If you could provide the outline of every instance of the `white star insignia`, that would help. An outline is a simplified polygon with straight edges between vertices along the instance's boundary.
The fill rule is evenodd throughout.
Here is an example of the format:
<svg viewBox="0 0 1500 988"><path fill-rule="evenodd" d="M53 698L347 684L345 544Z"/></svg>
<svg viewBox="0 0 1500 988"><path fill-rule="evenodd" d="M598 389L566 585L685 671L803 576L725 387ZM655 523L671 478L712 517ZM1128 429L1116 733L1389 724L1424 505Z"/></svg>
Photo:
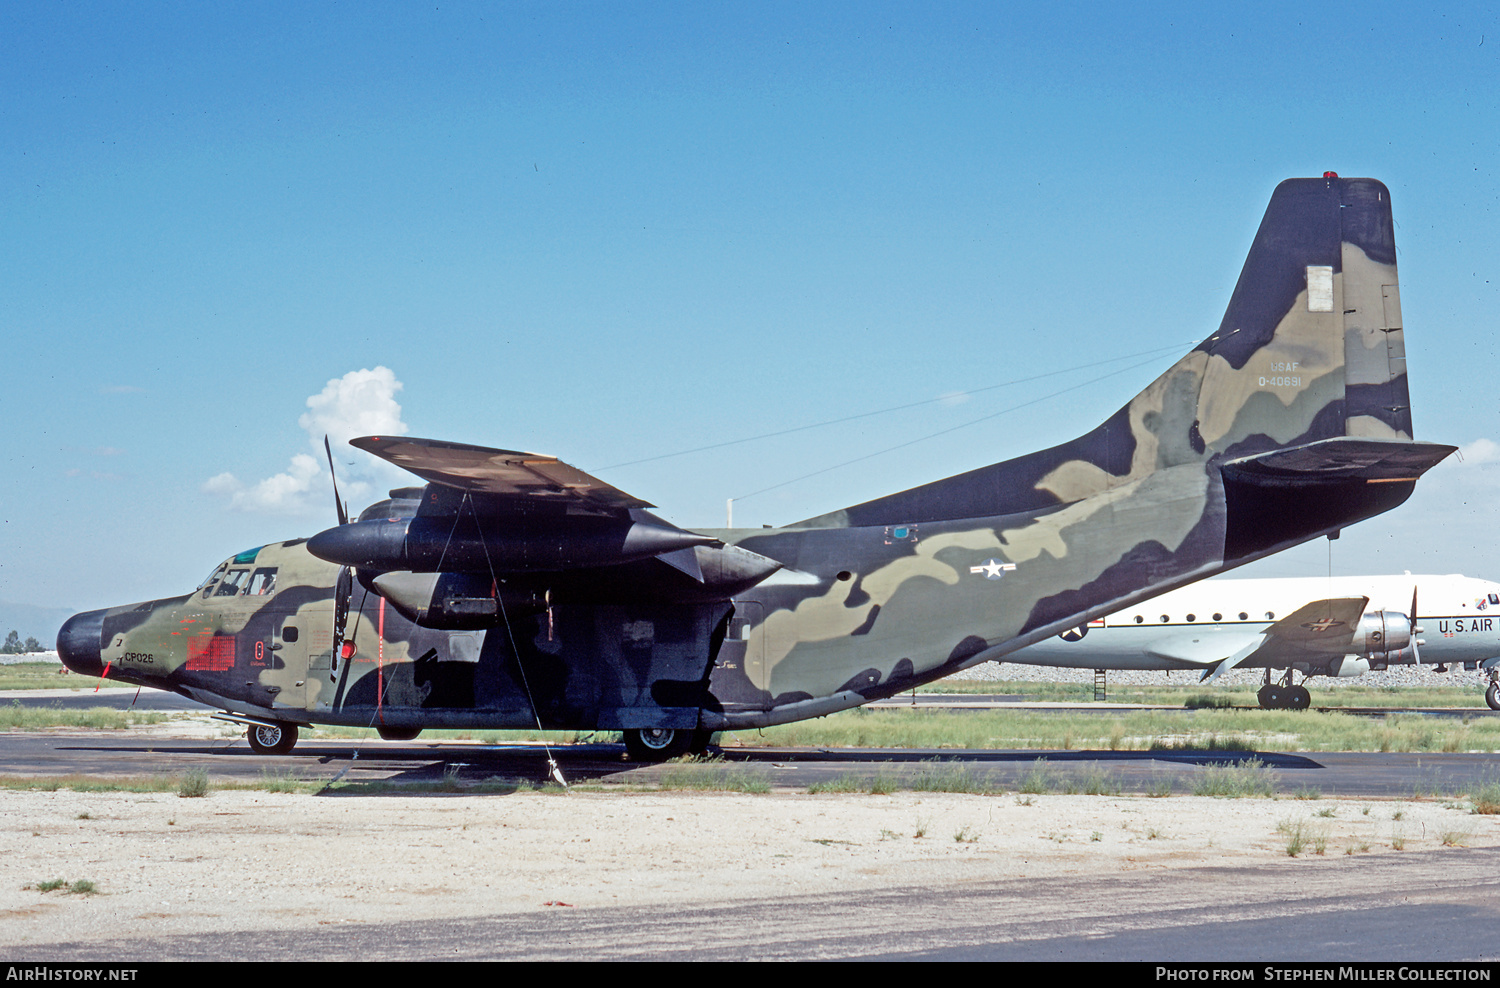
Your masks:
<svg viewBox="0 0 1500 988"><path fill-rule="evenodd" d="M970 567L970 572L976 574L983 574L987 580L1000 580L1004 571L1012 571L1016 569L1016 564L1002 563L992 557L981 565Z"/></svg>

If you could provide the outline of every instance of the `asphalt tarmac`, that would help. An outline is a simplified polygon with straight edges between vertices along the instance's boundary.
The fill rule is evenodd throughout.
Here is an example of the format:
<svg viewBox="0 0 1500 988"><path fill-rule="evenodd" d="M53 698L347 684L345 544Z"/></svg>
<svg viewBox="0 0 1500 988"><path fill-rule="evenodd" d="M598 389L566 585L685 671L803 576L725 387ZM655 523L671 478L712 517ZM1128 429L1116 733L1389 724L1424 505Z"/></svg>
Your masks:
<svg viewBox="0 0 1500 988"><path fill-rule="evenodd" d="M1500 862L1492 849L1454 848L1358 861L1299 861L1296 868L1199 868L1036 880L991 881L946 888L896 888L625 912L598 909L327 929L316 926L136 942L53 943L8 949L9 959L60 962L106 956L115 963L161 959L260 960L268 956L366 960L451 959L813 960L818 959L1219 962L1454 961L1487 963L1496 958L1483 933L1500 915ZM256 757L242 738L211 740L64 729L0 734L0 776L79 775L101 779L205 770L215 780L250 780L269 773L343 782L543 781L551 753L569 782L652 784L666 771L722 771L725 765L762 777L770 786L800 788L857 772L907 779L938 766L966 770L976 783L1014 790L1043 757L1057 789L1102 768L1125 792L1154 790L1165 780L1180 794L1212 766L1258 759L1283 795L1404 798L1456 794L1476 782L1500 778L1497 757L1483 754L909 750L724 747L721 763L666 766L629 764L620 745L485 744L472 742L303 741L290 756Z"/></svg>

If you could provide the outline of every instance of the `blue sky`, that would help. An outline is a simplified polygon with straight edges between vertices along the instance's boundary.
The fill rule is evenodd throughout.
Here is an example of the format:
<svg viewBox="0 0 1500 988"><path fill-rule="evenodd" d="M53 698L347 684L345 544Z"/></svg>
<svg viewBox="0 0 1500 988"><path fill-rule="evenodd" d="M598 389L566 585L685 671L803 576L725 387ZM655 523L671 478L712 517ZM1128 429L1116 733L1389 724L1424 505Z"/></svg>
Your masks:
<svg viewBox="0 0 1500 988"><path fill-rule="evenodd" d="M551 3L17 3L0 7L0 294L5 380L0 390L0 600L83 609L183 592L228 553L334 523L320 436L389 431L554 454L654 503L679 525L721 525L731 497L737 524L785 523L1068 439L1095 425L1217 325L1267 200L1279 180L1328 171L1377 177L1392 188L1417 436L1466 446L1465 461L1439 468L1397 512L1245 571L1246 575L1437 571L1497 577L1490 510L1500 489L1494 313L1500 286L1500 7L1347 4L1155 5ZM347 449L340 476L356 503L401 480ZM904 410L684 456L663 455L899 406Z"/></svg>

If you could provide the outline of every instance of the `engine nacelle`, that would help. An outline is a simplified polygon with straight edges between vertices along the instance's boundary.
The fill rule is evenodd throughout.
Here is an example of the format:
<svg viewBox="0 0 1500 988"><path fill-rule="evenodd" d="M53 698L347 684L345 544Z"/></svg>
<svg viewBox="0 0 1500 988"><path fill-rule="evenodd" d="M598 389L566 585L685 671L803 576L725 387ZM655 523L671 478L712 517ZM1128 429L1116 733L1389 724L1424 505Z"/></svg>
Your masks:
<svg viewBox="0 0 1500 988"><path fill-rule="evenodd" d="M1385 663L1392 662L1413 661L1398 654L1410 648L1412 637L1412 625L1408 616L1396 611L1383 610L1363 614L1350 646L1355 651L1373 661Z"/></svg>
<svg viewBox="0 0 1500 988"><path fill-rule="evenodd" d="M1343 678L1362 675L1372 670L1372 664L1370 660L1361 656L1347 655L1333 660L1329 666L1329 672L1331 676Z"/></svg>

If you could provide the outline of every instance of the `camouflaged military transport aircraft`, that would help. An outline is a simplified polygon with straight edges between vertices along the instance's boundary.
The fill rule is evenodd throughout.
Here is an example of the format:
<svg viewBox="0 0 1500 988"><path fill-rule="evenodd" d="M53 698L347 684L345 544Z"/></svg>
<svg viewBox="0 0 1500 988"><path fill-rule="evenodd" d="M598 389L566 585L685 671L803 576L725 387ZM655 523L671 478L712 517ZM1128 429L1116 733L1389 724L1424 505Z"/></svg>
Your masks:
<svg viewBox="0 0 1500 988"><path fill-rule="evenodd" d="M288 752L303 724L374 726L384 738L411 738L424 728L531 728L622 731L631 756L654 760L705 747L711 732L788 723L862 705L1004 655L1152 596L1328 533L1399 505L1452 446L1413 442L1389 193L1380 182L1327 176L1282 182L1273 195L1219 329L1100 426L1074 441L776 529L684 531L647 512L650 505L551 457L420 439L369 437L352 442L423 479L317 536L266 545L226 558L192 594L75 615L59 633L59 652L72 670L183 693L246 724L255 751Z"/></svg>
<svg viewBox="0 0 1500 988"><path fill-rule="evenodd" d="M1106 670L1197 670L1208 683L1232 668L1264 668L1266 682L1257 695L1261 707L1304 709L1312 702L1307 686L1294 684L1292 675L1350 677L1404 663L1461 664L1467 669L1484 668L1490 677L1485 699L1491 709L1500 709L1500 584L1460 575L1410 575L1281 579L1210 579L1157 596L1148 603L1098 618L1005 657L1004 661L1045 666ZM1285 671L1273 682L1272 669Z"/></svg>

